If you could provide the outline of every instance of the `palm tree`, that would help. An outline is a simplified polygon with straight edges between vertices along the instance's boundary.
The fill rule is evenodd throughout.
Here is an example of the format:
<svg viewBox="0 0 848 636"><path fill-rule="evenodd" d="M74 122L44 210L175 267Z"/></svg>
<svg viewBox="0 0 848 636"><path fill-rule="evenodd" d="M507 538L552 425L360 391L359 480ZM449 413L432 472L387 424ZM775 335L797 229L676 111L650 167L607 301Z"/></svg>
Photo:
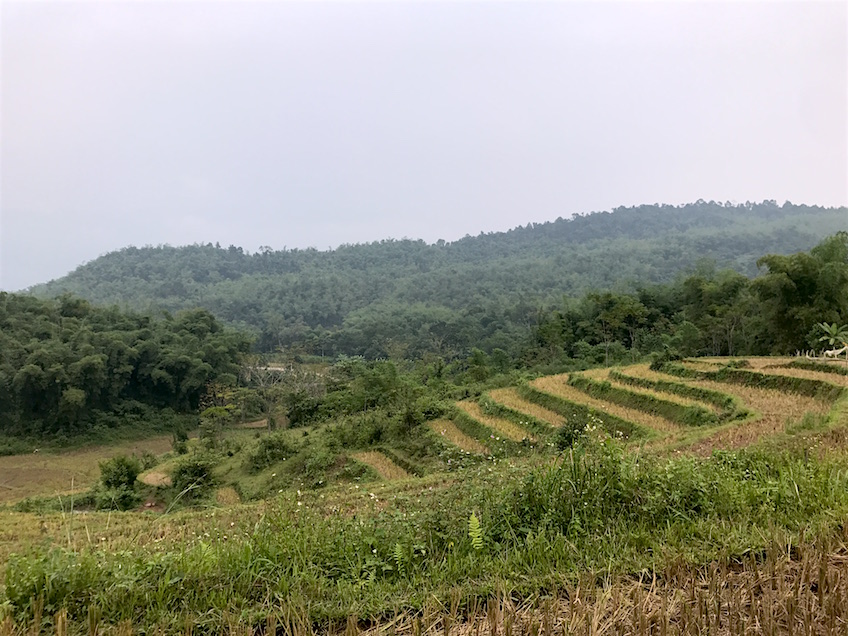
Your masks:
<svg viewBox="0 0 848 636"><path fill-rule="evenodd" d="M830 347L835 348L838 343L844 347L848 347L848 325L837 326L837 323L829 324L824 322L817 325L826 334L818 339L822 342L827 342ZM846 350L846 363L848 366L848 350Z"/></svg>

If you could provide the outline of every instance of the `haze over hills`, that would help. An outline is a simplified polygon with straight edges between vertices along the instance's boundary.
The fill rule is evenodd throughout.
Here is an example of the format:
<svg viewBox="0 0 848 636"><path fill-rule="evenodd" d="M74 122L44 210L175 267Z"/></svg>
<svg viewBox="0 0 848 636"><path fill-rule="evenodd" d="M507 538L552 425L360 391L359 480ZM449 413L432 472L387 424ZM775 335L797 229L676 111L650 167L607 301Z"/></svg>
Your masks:
<svg viewBox="0 0 848 636"><path fill-rule="evenodd" d="M260 350L309 342L311 350L379 356L412 333L426 332L431 336L448 327L457 342L487 348L502 346L525 331L541 307L561 306L563 296L575 297L593 290L631 291L654 284L665 283L712 260L717 269L728 268L753 278L757 273L757 260L766 253L785 254L808 250L826 236L848 228L848 208L826 208L769 201L736 205L700 201L683 206L647 205L590 214L493 233L433 244L405 239L343 246L331 251L262 249L253 255L236 246L193 245L182 247L127 247L86 263L65 277L31 288L31 293L42 298L70 293L99 304L116 304L144 310L176 310L203 305L221 319L256 333Z"/></svg>

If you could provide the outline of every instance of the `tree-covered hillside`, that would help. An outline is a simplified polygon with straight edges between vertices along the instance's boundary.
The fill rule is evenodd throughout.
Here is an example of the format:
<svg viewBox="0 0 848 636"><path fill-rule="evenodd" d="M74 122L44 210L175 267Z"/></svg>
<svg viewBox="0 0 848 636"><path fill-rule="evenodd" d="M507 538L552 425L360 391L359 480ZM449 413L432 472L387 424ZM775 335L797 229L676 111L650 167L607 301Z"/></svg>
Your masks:
<svg viewBox="0 0 848 636"><path fill-rule="evenodd" d="M295 345L312 353L341 353L374 356L460 353L474 347L511 349L538 321L539 309L559 306L563 296L577 297L591 290L625 292L674 279L707 259L750 277L757 273L756 260L766 253L786 254L810 249L825 236L848 228L848 208L825 208L768 202L735 206L703 201L684 206L643 206L581 216L431 245L413 240L391 240L359 245L345 245L331 251L262 249L252 255L235 246L131 247L105 255L82 266L66 277L31 289L40 298L69 292L100 304L117 304L145 310L206 307L219 318L256 333L258 348L268 350Z"/></svg>
<svg viewBox="0 0 848 636"><path fill-rule="evenodd" d="M0 435L70 435L99 428L133 424L148 427L151 417L160 418L166 408L171 415L196 411L211 382L235 384L239 369L240 355L249 349L249 341L243 334L224 328L208 311L197 309L158 319L113 308L94 308L87 301L66 296L52 302L4 292L0 294Z"/></svg>

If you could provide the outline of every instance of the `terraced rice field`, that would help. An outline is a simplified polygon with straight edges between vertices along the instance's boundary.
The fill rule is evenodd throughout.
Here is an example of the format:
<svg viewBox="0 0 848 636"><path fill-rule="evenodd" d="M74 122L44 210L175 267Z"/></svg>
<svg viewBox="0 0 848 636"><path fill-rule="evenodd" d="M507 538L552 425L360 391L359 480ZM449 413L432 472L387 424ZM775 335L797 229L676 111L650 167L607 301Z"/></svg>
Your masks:
<svg viewBox="0 0 848 636"><path fill-rule="evenodd" d="M565 422L564 418L555 412L533 403L520 397L513 388L509 388L493 390L489 392L489 396L496 402L516 411L529 415L536 419L546 423L554 427L561 427Z"/></svg>
<svg viewBox="0 0 848 636"><path fill-rule="evenodd" d="M652 371L645 363L624 367L619 371L625 375L655 381L663 380L705 389L735 397L740 405L752 412L751 416L743 420L686 431L680 426L662 417L634 408L625 407L594 398L567 384L567 374L540 378L532 382L532 386L542 391L652 429L659 434L659 438L649 442L649 446L675 448L696 454L708 454L717 448L737 448L747 446L769 436L784 432L788 426L801 422L806 415L822 416L827 414L833 406L832 400L812 398L772 389L756 388L730 383L682 378ZM848 387L848 376L780 367L791 359L753 358L749 370L770 375L812 379ZM612 385L638 395L648 395L679 404L708 407L715 413L718 409L708 403L671 394L633 386L610 377L610 369L586 371L586 376L598 381L609 381ZM722 362L709 360L686 361L685 366L702 370L718 370ZM504 394L493 393L493 397Z"/></svg>
<svg viewBox="0 0 848 636"><path fill-rule="evenodd" d="M708 454L715 448L735 448L747 446L767 436L783 432L787 425L798 422L808 413L823 415L829 412L833 403L770 389L762 389L733 384L728 384L705 380L687 381L690 385L723 392L738 397L749 409L756 411L757 415L743 422L723 427L694 446L691 450L700 454Z"/></svg>
<svg viewBox="0 0 848 636"><path fill-rule="evenodd" d="M466 401L456 403L456 406L472 418L483 424L504 437L515 442L520 442L524 439L535 441L534 437L524 429L506 419L486 414L476 402Z"/></svg>
<svg viewBox="0 0 848 636"><path fill-rule="evenodd" d="M454 423L449 420L442 419L429 422L429 426L433 432L459 448L470 453L483 454L487 454L488 450L480 443L476 440L462 432Z"/></svg>
<svg viewBox="0 0 848 636"><path fill-rule="evenodd" d="M639 410L621 406L591 397L568 384L568 374L548 376L534 380L531 385L539 390L559 397L574 403L587 406L618 417L653 430L664 435L682 433L682 427L676 423L665 418Z"/></svg>
<svg viewBox="0 0 848 636"><path fill-rule="evenodd" d="M356 460L371 467L384 479L389 481L409 478L411 476L405 470L393 462L388 457L377 451L365 451L352 454L351 456Z"/></svg>
<svg viewBox="0 0 848 636"><path fill-rule="evenodd" d="M626 384L609 377L612 369L606 368L605 369L593 370L593 373L584 372L583 374L594 380L611 382L613 384L621 387L634 394L647 395L667 402L671 402L686 406L697 406L709 409L714 412L720 411L715 405L705 402L685 397L671 393L655 391L651 389ZM621 371L627 375L626 371L631 368L629 367ZM668 375L663 377L667 380L670 379Z"/></svg>

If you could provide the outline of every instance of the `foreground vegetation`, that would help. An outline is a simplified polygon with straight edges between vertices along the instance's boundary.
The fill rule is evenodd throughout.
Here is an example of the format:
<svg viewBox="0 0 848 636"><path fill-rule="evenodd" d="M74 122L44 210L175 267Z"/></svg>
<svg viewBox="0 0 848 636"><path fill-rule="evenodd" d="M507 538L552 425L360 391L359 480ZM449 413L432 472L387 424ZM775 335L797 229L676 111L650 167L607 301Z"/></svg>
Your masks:
<svg viewBox="0 0 848 636"><path fill-rule="evenodd" d="M9 556L5 576L5 607L17 624L84 625L95 616L102 629L216 630L225 623L259 630L271 625L303 632L375 619L379 624L400 615L410 631L468 621L530 622L557 624L567 634L593 621L635 631L645 622L690 633L717 624L733 630L767 617L774 633L789 633L806 624L844 626L845 616L832 594L843 591L844 572L834 551L842 550L848 505L848 378L825 365L806 371L805 383L780 371L792 369L790 360L771 359L771 363L719 361L719 378L708 391L703 380L628 367L604 379L633 412L656 418L647 388L628 394L629 378L659 376L667 396L687 393L689 400L748 408L749 414L729 421L669 422L660 429L581 406L581 394L596 401L591 383L519 385L518 392L548 407L532 415L515 408L517 395L493 392L476 400L476 408L450 411L454 424L487 449L483 454L457 450L416 463L403 449L412 436L446 450L449 444L430 427L415 427L404 436L336 448L340 458L358 447L381 449L383 457L405 458L422 477L362 472L350 478L337 475L338 459L325 463L321 478L304 484L309 468L271 452L279 438L293 440L298 429L243 439L240 450L223 435L212 472L222 486L236 462L284 487L275 497L234 507L215 506L214 489L193 502L213 506L150 517L136 513L87 513L82 519L47 515L55 539ZM779 421L778 430L760 430L760 421L773 416L750 408L739 396L813 405ZM305 428L313 445L330 449L342 429L358 430L367 420L347 420ZM740 368L782 388L758 387L722 371ZM497 437L500 421L528 431L524 443ZM827 594L789 585L775 573L815 582ZM758 430L761 436L738 446L727 431ZM32 523L26 512L3 512L7 525ZM707 581L680 588L681 572L698 573ZM558 428L544 423L545 411L563 417ZM731 579L749 580L749 588L731 591ZM191 457L212 457L199 441ZM818 382L817 398L803 397ZM679 365L692 370L703 362ZM769 580L776 588L765 598Z"/></svg>

